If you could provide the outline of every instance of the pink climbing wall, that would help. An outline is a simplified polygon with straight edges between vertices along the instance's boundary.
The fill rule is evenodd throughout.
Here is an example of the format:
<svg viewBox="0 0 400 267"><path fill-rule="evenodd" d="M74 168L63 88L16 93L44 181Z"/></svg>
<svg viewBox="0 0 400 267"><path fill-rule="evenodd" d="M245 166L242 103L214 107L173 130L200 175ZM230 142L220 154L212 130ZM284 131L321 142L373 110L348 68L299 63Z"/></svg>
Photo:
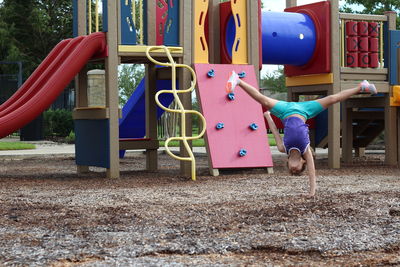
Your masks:
<svg viewBox="0 0 400 267"><path fill-rule="evenodd" d="M211 160L212 168L232 168L273 167L272 161L262 109L261 105L254 100L243 91L240 87L236 87L235 92L235 100L231 101L227 96L225 86L229 76L229 72L234 70L238 73L245 71L246 75L243 80L257 88L258 86L254 71L254 67L250 65L232 65L210 64L195 64L195 69L198 81L198 87L197 94L200 104L202 112L206 120L207 124L206 134L208 142L208 150ZM244 148L247 152L246 156L239 156L239 151ZM249 126L253 123L258 124L258 129L254 131ZM215 77L210 77L206 74L213 68ZM219 130L215 127L219 123L224 123L224 128Z"/></svg>

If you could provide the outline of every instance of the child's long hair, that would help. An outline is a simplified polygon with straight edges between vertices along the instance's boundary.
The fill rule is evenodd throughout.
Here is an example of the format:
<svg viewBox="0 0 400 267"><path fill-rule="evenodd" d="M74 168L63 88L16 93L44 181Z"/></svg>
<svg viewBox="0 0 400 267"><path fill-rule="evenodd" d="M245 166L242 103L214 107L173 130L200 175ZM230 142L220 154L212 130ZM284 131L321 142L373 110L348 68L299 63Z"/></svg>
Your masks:
<svg viewBox="0 0 400 267"><path fill-rule="evenodd" d="M304 172L306 168L307 163L306 160L303 164L302 168L301 168L300 172L295 173L290 170L288 166L288 162L287 161L287 166L290 174L294 176L299 176L303 175L303 171ZM316 157L316 155L314 149L310 146L309 148L311 151L314 161L315 161ZM305 160L303 156L302 154L302 158Z"/></svg>

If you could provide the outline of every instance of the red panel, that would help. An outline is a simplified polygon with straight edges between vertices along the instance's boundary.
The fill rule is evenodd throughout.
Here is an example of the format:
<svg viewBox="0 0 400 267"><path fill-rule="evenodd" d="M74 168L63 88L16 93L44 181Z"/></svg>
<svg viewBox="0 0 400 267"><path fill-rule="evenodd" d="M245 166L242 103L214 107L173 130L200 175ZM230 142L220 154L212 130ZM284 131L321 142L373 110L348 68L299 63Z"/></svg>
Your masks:
<svg viewBox="0 0 400 267"><path fill-rule="evenodd" d="M379 30L378 23L374 22L369 22L368 27L368 35L371 37L378 37L379 35Z"/></svg>
<svg viewBox="0 0 400 267"><path fill-rule="evenodd" d="M293 66L285 65L285 75L290 77L291 76L308 75L310 74L331 73L331 26L330 5L330 1L322 1L324 2L319 2L301 6L293 7L285 9L286 12L293 12L302 13L310 16L315 24L317 32L317 43L315 52L310 62L303 66Z"/></svg>
<svg viewBox="0 0 400 267"><path fill-rule="evenodd" d="M369 52L379 52L379 40L380 39L371 37L370 39L369 37Z"/></svg>
<svg viewBox="0 0 400 267"><path fill-rule="evenodd" d="M371 68L375 68L379 67L379 62L378 53L370 53L369 66Z"/></svg>
<svg viewBox="0 0 400 267"><path fill-rule="evenodd" d="M368 22L363 21L359 21L358 23L357 21L358 29L358 35L361 36L368 36L369 31L368 28Z"/></svg>
<svg viewBox="0 0 400 267"><path fill-rule="evenodd" d="M368 46L369 46L368 44L369 40L368 42L368 37L358 37L358 43L359 51L362 52L368 52Z"/></svg>
<svg viewBox="0 0 400 267"><path fill-rule="evenodd" d="M206 133L207 137L211 162L213 168L229 168L272 167L272 159L268 142L262 109L261 105L254 100L246 93L241 89L238 86L235 91L235 100L232 101L228 99L225 87L230 72L234 70L238 73L244 71L247 75L243 79L248 83L258 88L257 81L254 71L254 67L249 65L195 64L195 69L198 82L198 97L202 111L207 123ZM243 157L238 156L240 149L247 149L247 155ZM215 72L215 76L211 79L207 74L212 68ZM259 128L254 131L249 128L252 123L256 123ZM219 130L215 127L219 123L224 123L224 128Z"/></svg>
<svg viewBox="0 0 400 267"><path fill-rule="evenodd" d="M358 53L358 67L365 68L367 68L369 65L369 54L366 52L362 52Z"/></svg>
<svg viewBox="0 0 400 267"><path fill-rule="evenodd" d="M156 45L163 45L164 43L164 31L166 22L168 18L168 3L164 0L156 0L156 30L155 28L156 36Z"/></svg>
<svg viewBox="0 0 400 267"><path fill-rule="evenodd" d="M358 29L357 22L353 21L347 21L346 24L346 35L349 36L358 36Z"/></svg>
<svg viewBox="0 0 400 267"><path fill-rule="evenodd" d="M346 65L348 67L358 67L358 53L356 52L347 52Z"/></svg>
<svg viewBox="0 0 400 267"><path fill-rule="evenodd" d="M358 43L358 37L356 36L349 36L351 37L346 37L346 47L348 52L357 52L359 48Z"/></svg>

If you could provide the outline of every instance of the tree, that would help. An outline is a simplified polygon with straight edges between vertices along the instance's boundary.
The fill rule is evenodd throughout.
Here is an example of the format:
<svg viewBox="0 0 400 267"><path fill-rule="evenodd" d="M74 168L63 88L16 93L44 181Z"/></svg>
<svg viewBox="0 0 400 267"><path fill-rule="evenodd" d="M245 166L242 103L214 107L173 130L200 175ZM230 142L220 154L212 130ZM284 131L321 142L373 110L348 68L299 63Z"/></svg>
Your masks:
<svg viewBox="0 0 400 267"><path fill-rule="evenodd" d="M266 89L272 93L283 93L287 92L287 87L286 89L285 81L284 70L282 66L280 66L277 70L272 73L269 73L261 77L260 86L261 88L265 88Z"/></svg>
<svg viewBox="0 0 400 267"><path fill-rule="evenodd" d="M19 60L24 62L24 77L28 77L57 43L66 38L72 37L72 1L68 0L4 0L0 6L0 60Z"/></svg>
<svg viewBox="0 0 400 267"><path fill-rule="evenodd" d="M399 11L400 9L400 1L398 0L383 0L385 1L379 0L347 0L345 5L343 6L342 10L345 12L352 13L356 13L350 6L350 5L355 4L364 7L364 9L359 13L372 14L383 14L384 11Z"/></svg>
<svg viewBox="0 0 400 267"><path fill-rule="evenodd" d="M145 73L143 65L135 64L124 64L120 66L118 80L120 106L121 105L125 105L129 98L132 94L143 78Z"/></svg>

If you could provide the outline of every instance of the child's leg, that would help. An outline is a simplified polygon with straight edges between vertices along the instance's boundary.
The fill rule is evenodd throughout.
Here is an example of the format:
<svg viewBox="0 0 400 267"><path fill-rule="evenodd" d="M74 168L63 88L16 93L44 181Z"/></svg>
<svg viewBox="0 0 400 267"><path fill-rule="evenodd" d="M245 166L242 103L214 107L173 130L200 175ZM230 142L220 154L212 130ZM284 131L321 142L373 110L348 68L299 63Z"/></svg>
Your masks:
<svg viewBox="0 0 400 267"><path fill-rule="evenodd" d="M233 71L231 74L226 86L227 91L232 93L237 84L238 85L242 88L243 88L245 92L251 96L251 97L262 105L269 110L273 108L278 101L278 100L268 97L260 93L260 91L249 84L240 79L237 74Z"/></svg>
<svg viewBox="0 0 400 267"><path fill-rule="evenodd" d="M366 81L364 81L358 85L358 87L353 88L345 90L342 91L336 94L327 96L323 98L315 100L318 102L326 109L327 108L331 105L345 100L351 97L352 96L357 94L361 92L366 92L376 94L377 92L375 86L372 84L370 84Z"/></svg>

